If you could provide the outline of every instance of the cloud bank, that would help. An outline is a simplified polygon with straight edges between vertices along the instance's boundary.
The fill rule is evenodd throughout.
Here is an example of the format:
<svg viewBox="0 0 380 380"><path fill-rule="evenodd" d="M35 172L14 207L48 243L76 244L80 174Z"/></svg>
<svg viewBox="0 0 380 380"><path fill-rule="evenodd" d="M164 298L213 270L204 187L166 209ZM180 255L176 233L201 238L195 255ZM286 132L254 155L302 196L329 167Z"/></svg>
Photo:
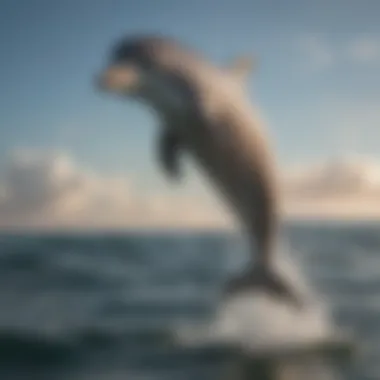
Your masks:
<svg viewBox="0 0 380 380"><path fill-rule="evenodd" d="M297 45L303 53L308 59L313 69L323 69L339 63L344 63L351 62L351 63L367 65L372 64L380 64L380 38L376 35L361 35L348 39L338 46L333 44L322 35L318 34L312 34L310 35L301 36L297 41Z"/></svg>
<svg viewBox="0 0 380 380"><path fill-rule="evenodd" d="M4 176L0 181L0 228L75 229L100 229L176 227L216 228L230 226L233 220L219 208L202 198L193 198L181 196L175 197L162 194L153 195L142 194L124 176L114 177L102 176L80 166L67 154L54 152L33 152L19 151L12 154L7 162ZM351 158L352 159L333 160L284 172L281 181L282 205L285 217L292 218L361 219L380 218L380 165L369 160Z"/></svg>
<svg viewBox="0 0 380 380"><path fill-rule="evenodd" d="M11 155L7 163L4 177L0 184L0 228L100 228L105 229L109 228L176 227L186 226L195 227L207 227L223 223L223 218L211 209L206 201L202 203L199 199L190 199L183 197L175 198L158 194L153 196L146 196L133 187L125 177L108 177L99 175L79 166L67 154L54 152L33 152L20 151Z"/></svg>
<svg viewBox="0 0 380 380"><path fill-rule="evenodd" d="M380 164L367 159L350 157L352 158L339 159L328 161L321 164L312 165L294 170L283 179L283 192L285 213L295 218L352 219L380 219Z"/></svg>

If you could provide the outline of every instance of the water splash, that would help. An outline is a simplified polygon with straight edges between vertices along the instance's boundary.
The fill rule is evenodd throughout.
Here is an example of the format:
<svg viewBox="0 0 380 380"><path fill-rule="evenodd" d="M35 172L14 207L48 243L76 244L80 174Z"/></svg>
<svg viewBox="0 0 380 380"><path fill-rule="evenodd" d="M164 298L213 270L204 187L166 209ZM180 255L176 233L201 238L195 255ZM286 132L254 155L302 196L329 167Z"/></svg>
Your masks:
<svg viewBox="0 0 380 380"><path fill-rule="evenodd" d="M304 348L308 349L312 346L318 346L332 340L337 340L338 332L329 314L328 305L317 297L302 274L300 269L283 249L276 259L275 269L291 284L295 287L306 301L306 305L302 310L296 309L291 305L279 301L258 290L254 292L248 291L231 297L220 302L213 318L210 322L200 325L182 325L177 329L176 334L181 344L194 346L218 343L237 346L248 352L257 353Z"/></svg>

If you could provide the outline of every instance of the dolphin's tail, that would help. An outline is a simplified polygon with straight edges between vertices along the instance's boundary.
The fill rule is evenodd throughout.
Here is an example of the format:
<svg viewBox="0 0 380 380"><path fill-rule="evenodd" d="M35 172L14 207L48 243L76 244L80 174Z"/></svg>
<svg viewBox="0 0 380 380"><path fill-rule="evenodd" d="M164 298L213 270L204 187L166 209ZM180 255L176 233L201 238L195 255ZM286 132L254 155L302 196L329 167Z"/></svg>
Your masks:
<svg viewBox="0 0 380 380"><path fill-rule="evenodd" d="M303 304L303 301L294 288L280 275L268 267L259 265L255 265L252 270L230 281L227 285L226 294L231 294L249 290L252 291L258 290L266 293L278 299L291 304L297 308L302 308Z"/></svg>

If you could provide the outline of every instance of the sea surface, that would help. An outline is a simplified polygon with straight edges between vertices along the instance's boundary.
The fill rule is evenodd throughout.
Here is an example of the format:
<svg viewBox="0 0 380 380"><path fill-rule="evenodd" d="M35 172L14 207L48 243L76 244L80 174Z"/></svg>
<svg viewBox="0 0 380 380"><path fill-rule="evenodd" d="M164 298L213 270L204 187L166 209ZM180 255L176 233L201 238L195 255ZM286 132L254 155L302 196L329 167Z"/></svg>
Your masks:
<svg viewBox="0 0 380 380"><path fill-rule="evenodd" d="M182 349L172 344L171 328L180 322L197 322L211 317L217 305L222 285L232 275L243 268L248 258L247 244L241 236L223 232L133 232L73 234L3 233L0 237L0 379L82 380L157 379L238 379L237 375L228 378L225 367L232 353L216 349ZM359 342L366 347L355 360L340 365L336 370L341 379L380 379L380 225L332 225L322 224L285 225L282 240L306 276L312 282L314 291L324 297L331 308L336 323L354 330ZM326 379L309 375L305 379ZM252 374L251 378L262 379Z"/></svg>

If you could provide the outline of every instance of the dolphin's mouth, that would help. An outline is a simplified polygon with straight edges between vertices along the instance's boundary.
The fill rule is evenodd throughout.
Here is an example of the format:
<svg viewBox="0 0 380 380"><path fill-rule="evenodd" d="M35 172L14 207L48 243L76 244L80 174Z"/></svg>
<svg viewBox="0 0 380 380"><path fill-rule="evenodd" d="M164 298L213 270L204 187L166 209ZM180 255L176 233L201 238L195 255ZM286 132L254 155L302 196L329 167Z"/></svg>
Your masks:
<svg viewBox="0 0 380 380"><path fill-rule="evenodd" d="M97 77L96 82L96 87L103 91L122 93L126 93L129 94L138 89L140 83L140 79L138 74L135 68L131 66L123 65L119 65L117 66L111 66L107 68Z"/></svg>

